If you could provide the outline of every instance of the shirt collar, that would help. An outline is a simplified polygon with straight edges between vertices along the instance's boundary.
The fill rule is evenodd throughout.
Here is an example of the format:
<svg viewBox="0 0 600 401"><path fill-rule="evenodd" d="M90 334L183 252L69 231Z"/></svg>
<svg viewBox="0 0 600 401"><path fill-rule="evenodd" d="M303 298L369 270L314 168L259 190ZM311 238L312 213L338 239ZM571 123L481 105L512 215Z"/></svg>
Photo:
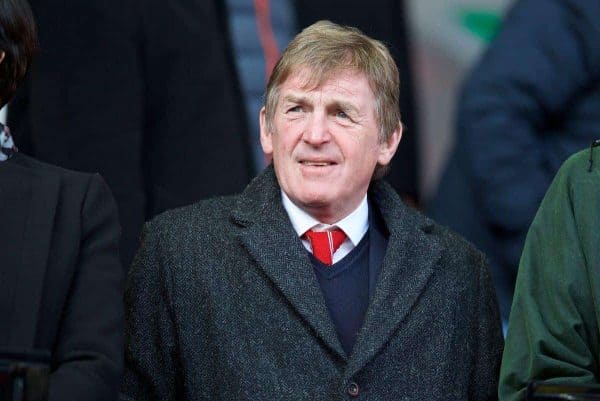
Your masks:
<svg viewBox="0 0 600 401"><path fill-rule="evenodd" d="M4 161L10 158L14 152L18 151L17 150L13 142L11 137L9 128L1 123L0 124L0 162Z"/></svg>
<svg viewBox="0 0 600 401"><path fill-rule="evenodd" d="M368 221L369 209L366 194L356 209L343 219L331 225L320 222L293 203L282 189L281 193L283 205L291 221L293 227L300 238L308 229L314 229L317 231L325 231L337 227L343 231L355 247L358 244L368 230L369 225Z"/></svg>

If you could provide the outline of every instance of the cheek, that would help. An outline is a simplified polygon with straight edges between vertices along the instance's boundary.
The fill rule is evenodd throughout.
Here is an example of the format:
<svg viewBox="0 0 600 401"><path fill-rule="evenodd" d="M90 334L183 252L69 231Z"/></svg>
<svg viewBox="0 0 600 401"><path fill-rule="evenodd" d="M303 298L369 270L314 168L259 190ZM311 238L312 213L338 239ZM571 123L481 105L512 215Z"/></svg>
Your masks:
<svg viewBox="0 0 600 401"><path fill-rule="evenodd" d="M346 158L353 160L356 165L363 165L371 163L372 160L377 159L379 155L378 149L379 148L373 145L372 141L367 141L358 137L352 136L346 139L340 147L344 153Z"/></svg>
<svg viewBox="0 0 600 401"><path fill-rule="evenodd" d="M280 125L279 129L277 130L278 134L276 139L274 136L274 144L277 150L281 153L285 154L289 154L293 152L302 137L302 131L298 124L293 121L289 122L286 122Z"/></svg>
<svg viewBox="0 0 600 401"><path fill-rule="evenodd" d="M293 165L294 155L294 151L295 149L292 143L287 136L282 137L278 135L276 139L274 136L273 145L273 151L272 155L275 165L282 171L291 169Z"/></svg>

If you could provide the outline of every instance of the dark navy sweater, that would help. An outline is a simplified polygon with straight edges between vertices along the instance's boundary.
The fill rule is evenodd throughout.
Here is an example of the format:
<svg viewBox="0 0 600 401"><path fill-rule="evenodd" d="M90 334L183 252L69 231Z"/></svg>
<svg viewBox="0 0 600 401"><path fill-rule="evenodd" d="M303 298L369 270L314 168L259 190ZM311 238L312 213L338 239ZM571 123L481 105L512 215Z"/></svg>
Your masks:
<svg viewBox="0 0 600 401"><path fill-rule="evenodd" d="M387 240L380 223L370 216L370 228L356 247L341 260L330 266L324 265L310 253L310 258L332 320L343 348L348 356L350 356L359 330L362 325L376 282L387 244Z"/></svg>

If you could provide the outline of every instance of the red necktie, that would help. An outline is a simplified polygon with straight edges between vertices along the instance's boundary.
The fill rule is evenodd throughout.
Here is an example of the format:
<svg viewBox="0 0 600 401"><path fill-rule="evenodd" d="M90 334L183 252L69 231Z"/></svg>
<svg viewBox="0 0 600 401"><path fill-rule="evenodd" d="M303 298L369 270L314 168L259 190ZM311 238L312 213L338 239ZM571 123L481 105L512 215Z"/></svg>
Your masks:
<svg viewBox="0 0 600 401"><path fill-rule="evenodd" d="M336 229L331 231L320 231L320 232L309 230L305 233L306 238L309 240L315 257L324 264L330 266L332 265L333 255L346 238L346 234L341 229Z"/></svg>

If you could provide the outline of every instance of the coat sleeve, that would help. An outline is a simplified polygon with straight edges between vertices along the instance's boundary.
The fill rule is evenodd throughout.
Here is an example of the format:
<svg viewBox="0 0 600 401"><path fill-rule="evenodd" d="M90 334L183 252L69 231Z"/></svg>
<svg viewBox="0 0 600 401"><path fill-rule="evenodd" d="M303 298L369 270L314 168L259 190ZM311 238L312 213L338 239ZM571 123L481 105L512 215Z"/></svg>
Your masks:
<svg viewBox="0 0 600 401"><path fill-rule="evenodd" d="M143 230L141 246L130 269L125 294L126 327L125 332L125 372L121 396L121 400L152 401L167 401L177 399L177 377L175 369L177 351L172 316L171 288L168 276L165 272L159 232L153 223L148 223Z"/></svg>
<svg viewBox="0 0 600 401"><path fill-rule="evenodd" d="M526 387L529 381L536 380L567 384L596 384L598 375L599 335L596 312L598 280L597 261L598 229L597 194L600 174L597 170L593 173L587 173L587 159L580 157L569 160L559 172L544 199L529 231L520 264L502 364L499 391L500 401L524 400Z"/></svg>
<svg viewBox="0 0 600 401"><path fill-rule="evenodd" d="M118 247L120 231L115 203L106 185L98 175L91 176L82 208L80 249L76 268L60 323L57 343L53 352L53 370L50 377L49 390L49 401L77 400L82 401L92 400L111 401L116 399L122 374L122 341L123 321L122 302L123 272L119 259Z"/></svg>
<svg viewBox="0 0 600 401"><path fill-rule="evenodd" d="M600 76L600 48L596 45L599 29L597 20L600 15L598 3L585 0L520 0L509 13L500 32L466 82L458 107L457 118L458 143L466 149L466 169L473 183L483 217L495 232L509 238L516 238L519 246L508 245L503 253L509 260L505 261L516 267L526 231L545 192L558 168L567 157L590 143L589 133L596 129L584 128L585 113L574 114L570 109ZM567 124L568 119L577 119L577 124Z"/></svg>
<svg viewBox="0 0 600 401"><path fill-rule="evenodd" d="M469 347L472 357L469 390L469 400L476 401L497 401L497 387L503 343L502 331L497 300L488 266L484 256L479 253L475 264L480 268L477 280L477 290L472 300L476 300L475 317L469 341Z"/></svg>

